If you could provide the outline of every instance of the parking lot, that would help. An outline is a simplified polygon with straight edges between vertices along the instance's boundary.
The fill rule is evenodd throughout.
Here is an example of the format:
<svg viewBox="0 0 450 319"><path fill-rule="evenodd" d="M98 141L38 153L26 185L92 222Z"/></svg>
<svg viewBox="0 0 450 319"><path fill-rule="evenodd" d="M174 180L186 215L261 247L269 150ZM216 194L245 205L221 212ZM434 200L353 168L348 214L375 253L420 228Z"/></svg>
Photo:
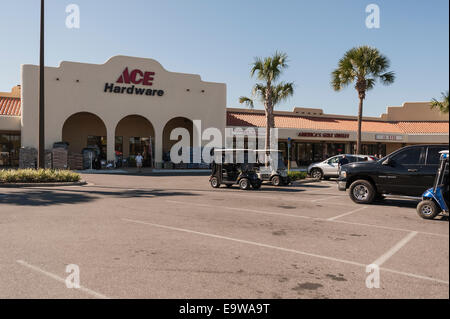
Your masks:
<svg viewBox="0 0 450 319"><path fill-rule="evenodd" d="M449 219L440 217L431 221L421 219L415 212L416 201L389 198L376 204L364 206L354 204L344 192L339 192L334 181L324 181L277 188L265 184L260 191L241 191L238 187L214 189L210 187L207 176L147 176L83 175L89 185L51 188L2 188L0 195L0 298L449 298ZM81 289L68 289L65 284L66 268L71 263L80 268ZM377 264L380 268L380 288L366 288L366 265Z"/></svg>

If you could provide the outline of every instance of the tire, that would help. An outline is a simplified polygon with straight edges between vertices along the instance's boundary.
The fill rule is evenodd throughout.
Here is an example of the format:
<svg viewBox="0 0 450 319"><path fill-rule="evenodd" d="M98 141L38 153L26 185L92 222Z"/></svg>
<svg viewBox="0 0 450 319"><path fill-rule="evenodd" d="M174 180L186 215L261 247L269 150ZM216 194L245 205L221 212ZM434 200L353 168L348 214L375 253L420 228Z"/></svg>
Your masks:
<svg viewBox="0 0 450 319"><path fill-rule="evenodd" d="M376 193L374 186L369 181L365 180L358 180L354 182L350 186L349 190L350 194L350 198L356 203L361 204L368 204L372 203L375 197Z"/></svg>
<svg viewBox="0 0 450 319"><path fill-rule="evenodd" d="M424 219L434 219L440 212L440 210L437 204L432 200L424 200L419 203L417 207L417 211L418 215Z"/></svg>
<svg viewBox="0 0 450 319"><path fill-rule="evenodd" d="M271 182L273 186L279 186L283 183L282 182L280 177L276 175L277 176L273 176L271 179Z"/></svg>
<svg viewBox="0 0 450 319"><path fill-rule="evenodd" d="M217 177L213 177L210 179L210 183L213 188L219 188L220 186L220 185L219 181Z"/></svg>
<svg viewBox="0 0 450 319"><path fill-rule="evenodd" d="M312 168L311 174L310 172L311 177L315 179L320 180L323 178L323 174L322 170L318 168L314 168L313 170Z"/></svg>
<svg viewBox="0 0 450 319"><path fill-rule="evenodd" d="M243 190L249 190L251 186L251 184L248 178L242 178L239 182L239 187Z"/></svg>

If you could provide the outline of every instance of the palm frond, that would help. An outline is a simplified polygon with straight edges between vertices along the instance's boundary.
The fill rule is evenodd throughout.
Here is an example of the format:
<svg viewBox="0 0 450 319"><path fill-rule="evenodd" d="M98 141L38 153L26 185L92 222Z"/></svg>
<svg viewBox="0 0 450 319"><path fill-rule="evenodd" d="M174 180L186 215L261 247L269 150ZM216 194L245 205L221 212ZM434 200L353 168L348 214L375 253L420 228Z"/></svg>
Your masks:
<svg viewBox="0 0 450 319"><path fill-rule="evenodd" d="M445 91L447 92L442 92L441 95L442 101L438 101L437 99L432 99L431 104L431 108L434 109L439 109L441 113L445 114L449 113L449 91Z"/></svg>
<svg viewBox="0 0 450 319"><path fill-rule="evenodd" d="M247 105L250 109L254 108L254 101L251 99L247 97L242 96L239 98L239 102L240 104L244 104Z"/></svg>
<svg viewBox="0 0 450 319"><path fill-rule="evenodd" d="M367 90L373 89L377 80L386 85L392 84L395 80L395 73L391 71L387 71L390 67L390 62L388 58L380 53L378 49L368 46L360 46L348 50L338 62L338 66L331 74L332 77L331 84L334 90L339 91L356 81L365 81Z"/></svg>
<svg viewBox="0 0 450 319"><path fill-rule="evenodd" d="M281 82L273 88L273 104L274 106L278 104L292 96L293 96L294 92L294 83L291 82L287 83Z"/></svg>

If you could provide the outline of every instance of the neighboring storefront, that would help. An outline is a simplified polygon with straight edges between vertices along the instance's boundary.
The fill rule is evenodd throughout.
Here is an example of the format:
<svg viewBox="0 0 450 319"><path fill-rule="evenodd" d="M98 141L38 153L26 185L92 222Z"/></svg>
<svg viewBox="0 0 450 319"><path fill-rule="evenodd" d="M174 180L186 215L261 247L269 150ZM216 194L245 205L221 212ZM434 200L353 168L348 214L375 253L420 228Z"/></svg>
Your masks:
<svg viewBox="0 0 450 319"><path fill-rule="evenodd" d="M170 148L179 141L170 139L173 128L182 128L189 133L191 143L202 140L192 122L199 119L203 129L214 127L224 132L226 127L232 128L265 127L264 111L258 110L226 108L226 85L222 83L203 82L199 75L177 73L166 71L156 60L122 56L115 56L102 65L73 62L63 62L57 67L46 67L45 136L46 149L52 149L54 143L63 142L68 143L68 152L72 154L82 154L86 148L95 149L100 160L105 162L133 164L134 157L140 153L144 158L144 166L165 167L170 161ZM336 154L354 153L356 138L356 117L325 114L321 109L303 108L294 108L293 112L275 112L275 123L279 131L279 147L294 166L304 166ZM363 154L374 155L385 155L405 145L425 143L448 143L448 115L441 115L437 110L431 110L428 103L406 103L400 107L389 107L387 113L378 118L365 117L363 124ZM22 83L9 93L0 93L0 167L18 167L20 149L37 149L38 145L39 67L32 65L22 65ZM209 141L202 141L202 146Z"/></svg>
<svg viewBox="0 0 450 319"><path fill-rule="evenodd" d="M293 112L275 111L275 126L278 130L278 146L286 160L289 158L293 167L306 166L314 162L318 162L338 154L354 154L356 150L356 141L357 119L353 116L348 116L324 114L322 109L302 108L294 108ZM424 143L435 144L448 144L449 132L448 115L444 115L435 110L431 110L429 103L406 103L400 107L389 107L387 113L378 118L374 117L364 117L362 125L362 154L384 156L404 146ZM227 116L227 126L237 128L264 127L265 121L264 111L243 109L228 109Z"/></svg>

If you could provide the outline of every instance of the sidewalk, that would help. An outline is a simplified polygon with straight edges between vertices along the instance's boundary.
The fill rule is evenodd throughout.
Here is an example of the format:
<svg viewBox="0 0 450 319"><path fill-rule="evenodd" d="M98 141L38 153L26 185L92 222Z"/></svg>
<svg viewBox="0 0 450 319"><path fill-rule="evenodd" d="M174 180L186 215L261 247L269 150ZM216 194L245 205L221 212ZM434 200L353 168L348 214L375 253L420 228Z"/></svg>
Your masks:
<svg viewBox="0 0 450 319"><path fill-rule="evenodd" d="M150 176L185 175L189 176L190 175L209 175L212 170L206 169L162 169L142 168L140 173L137 168L122 168L118 169L113 169L91 170L79 170L75 172L82 174L105 174L110 175L108 174L127 175L135 175Z"/></svg>

